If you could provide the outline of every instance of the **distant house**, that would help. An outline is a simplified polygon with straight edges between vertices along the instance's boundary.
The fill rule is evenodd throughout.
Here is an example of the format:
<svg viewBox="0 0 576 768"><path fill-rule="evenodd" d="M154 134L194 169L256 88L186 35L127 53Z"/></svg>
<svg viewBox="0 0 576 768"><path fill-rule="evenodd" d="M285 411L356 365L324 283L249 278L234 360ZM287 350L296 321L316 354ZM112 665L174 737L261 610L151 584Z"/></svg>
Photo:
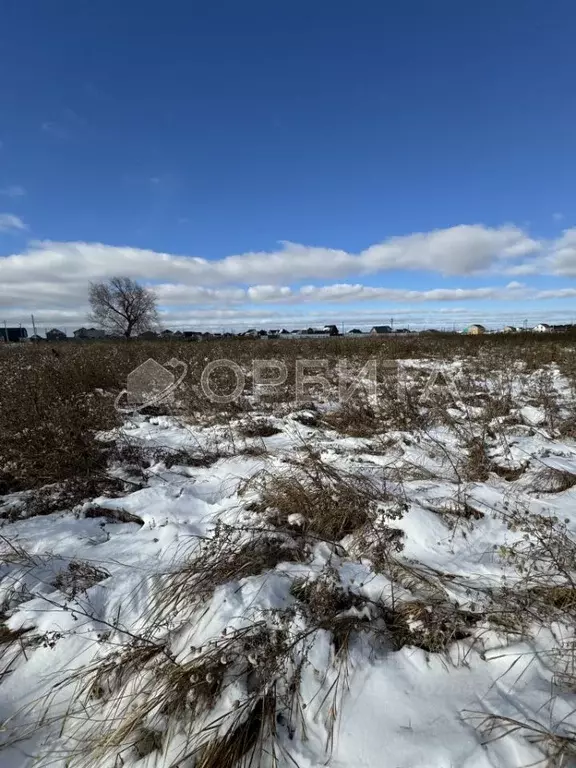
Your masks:
<svg viewBox="0 0 576 768"><path fill-rule="evenodd" d="M162 331L160 335L163 338L172 338L173 334L172 330L168 329L166 329Z"/></svg>
<svg viewBox="0 0 576 768"><path fill-rule="evenodd" d="M83 328L78 329L73 332L74 338L83 340L88 339L98 339L105 338L106 334L104 330L92 328Z"/></svg>
<svg viewBox="0 0 576 768"><path fill-rule="evenodd" d="M351 330L347 332L350 334L363 334L363 331L355 328L356 329L351 329Z"/></svg>
<svg viewBox="0 0 576 768"><path fill-rule="evenodd" d="M50 341L61 341L66 339L66 333L58 329L54 328L46 332L46 339Z"/></svg>
<svg viewBox="0 0 576 768"><path fill-rule="evenodd" d="M514 333L518 331L518 329L514 326L507 325L509 326L504 326L504 327L501 332L508 333Z"/></svg>
<svg viewBox="0 0 576 768"><path fill-rule="evenodd" d="M151 330L150 329L139 334L138 337L139 340L155 340L158 338L157 333Z"/></svg>
<svg viewBox="0 0 576 768"><path fill-rule="evenodd" d="M328 333L328 335L332 336L336 336L340 335L339 331L336 325L332 324L331 325L327 325L323 327Z"/></svg>
<svg viewBox="0 0 576 768"><path fill-rule="evenodd" d="M28 338L27 328L17 327L0 327L0 341L9 342L19 342L24 340Z"/></svg>
<svg viewBox="0 0 576 768"><path fill-rule="evenodd" d="M486 333L486 329L483 325L477 324L472 324L464 329L464 333L468 335L481 335Z"/></svg>
<svg viewBox="0 0 576 768"><path fill-rule="evenodd" d="M392 333L392 327L387 325L383 325L381 326L374 326L370 331L370 335L377 335L388 334Z"/></svg>
<svg viewBox="0 0 576 768"><path fill-rule="evenodd" d="M31 342L39 342L45 340L38 334L34 334L30 337L29 337Z"/></svg>
<svg viewBox="0 0 576 768"><path fill-rule="evenodd" d="M540 323L533 328L533 331L538 332L549 332L553 329L552 328L549 324L544 323Z"/></svg>

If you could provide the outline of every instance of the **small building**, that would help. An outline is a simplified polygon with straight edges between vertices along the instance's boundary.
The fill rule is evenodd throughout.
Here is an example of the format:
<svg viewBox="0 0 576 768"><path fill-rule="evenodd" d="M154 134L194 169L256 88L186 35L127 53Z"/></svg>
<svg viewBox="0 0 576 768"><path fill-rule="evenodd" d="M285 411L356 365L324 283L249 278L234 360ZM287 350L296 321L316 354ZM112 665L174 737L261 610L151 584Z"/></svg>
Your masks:
<svg viewBox="0 0 576 768"><path fill-rule="evenodd" d="M533 331L538 332L549 332L553 329L552 328L549 324L544 323L540 323L533 328Z"/></svg>
<svg viewBox="0 0 576 768"><path fill-rule="evenodd" d="M379 335L388 334L392 333L392 327L387 325L383 325L381 326L374 326L370 331L370 335Z"/></svg>
<svg viewBox="0 0 576 768"><path fill-rule="evenodd" d="M518 331L518 329L514 326L506 325L508 326L504 326L502 330L503 333L514 333Z"/></svg>
<svg viewBox="0 0 576 768"><path fill-rule="evenodd" d="M464 334L471 335L481 335L486 333L486 329L483 325L479 324L472 324L464 329Z"/></svg>
<svg viewBox="0 0 576 768"><path fill-rule="evenodd" d="M339 336L340 334L338 329L336 325L332 324L327 325L323 327L328 333L329 336Z"/></svg>
<svg viewBox="0 0 576 768"><path fill-rule="evenodd" d="M363 331L359 329L355 328L350 330L346 333L351 334L359 335L357 334L363 334Z"/></svg>
<svg viewBox="0 0 576 768"><path fill-rule="evenodd" d="M66 339L66 333L58 329L54 328L46 332L46 339L49 341L61 341Z"/></svg>
<svg viewBox="0 0 576 768"><path fill-rule="evenodd" d="M138 337L139 340L155 340L158 338L157 333L151 330L150 329L139 334Z"/></svg>
<svg viewBox="0 0 576 768"><path fill-rule="evenodd" d="M28 338L31 340L29 341L37 343L45 340L38 334L34 334Z"/></svg>
<svg viewBox="0 0 576 768"><path fill-rule="evenodd" d="M78 329L73 332L74 338L83 340L90 339L98 339L105 338L106 334L104 330L92 328L83 328Z"/></svg>
<svg viewBox="0 0 576 768"><path fill-rule="evenodd" d="M0 327L0 341L5 342L18 342L26 340L28 337L27 329L22 327Z"/></svg>

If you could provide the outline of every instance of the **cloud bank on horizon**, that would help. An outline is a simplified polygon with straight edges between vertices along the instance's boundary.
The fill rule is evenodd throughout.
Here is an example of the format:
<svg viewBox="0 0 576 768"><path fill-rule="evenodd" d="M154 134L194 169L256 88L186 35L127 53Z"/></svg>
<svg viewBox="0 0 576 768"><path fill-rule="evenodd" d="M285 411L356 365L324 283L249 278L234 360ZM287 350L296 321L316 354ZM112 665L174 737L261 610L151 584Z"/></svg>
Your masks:
<svg viewBox="0 0 576 768"><path fill-rule="evenodd" d="M567 229L555 240L534 239L525 229L512 225L489 227L475 223L393 237L356 253L283 241L276 251L243 253L210 260L196 256L161 253L146 249L81 242L32 242L26 251L0 258L0 303L5 321L25 323L32 311L40 324L72 327L86 321L88 284L118 274L132 277L156 289L164 323L167 327L243 327L270 323L300 325L339 321L364 325L395 315L415 324L444 325L478 319L496 325L522 313L549 319L566 317L571 307L561 300L576 298L576 287L567 287L564 279L576 276L576 228ZM5 231L25 229L24 221L11 214L0 214L0 225ZM417 289L400 287L403 275L409 277L404 284L413 284L416 276L426 287ZM543 287L543 277L553 283Z"/></svg>

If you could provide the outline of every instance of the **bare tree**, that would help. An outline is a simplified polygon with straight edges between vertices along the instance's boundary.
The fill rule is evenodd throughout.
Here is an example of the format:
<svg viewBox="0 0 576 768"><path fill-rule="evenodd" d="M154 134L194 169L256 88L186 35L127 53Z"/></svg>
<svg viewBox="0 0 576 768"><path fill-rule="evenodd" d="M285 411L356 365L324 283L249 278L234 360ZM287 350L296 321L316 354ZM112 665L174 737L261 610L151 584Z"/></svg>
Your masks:
<svg viewBox="0 0 576 768"><path fill-rule="evenodd" d="M122 334L128 339L134 334L150 329L158 322L158 315L155 296L154 292L128 277L113 277L104 282L90 283L89 298L91 309L89 320L111 333Z"/></svg>

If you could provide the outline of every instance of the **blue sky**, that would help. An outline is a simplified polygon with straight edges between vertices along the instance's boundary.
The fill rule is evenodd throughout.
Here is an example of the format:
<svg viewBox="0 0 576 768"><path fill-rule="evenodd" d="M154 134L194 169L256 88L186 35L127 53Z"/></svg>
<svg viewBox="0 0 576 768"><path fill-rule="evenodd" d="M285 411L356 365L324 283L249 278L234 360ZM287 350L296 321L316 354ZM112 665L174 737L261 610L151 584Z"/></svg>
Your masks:
<svg viewBox="0 0 576 768"><path fill-rule="evenodd" d="M85 319L87 282L120 272L157 286L166 325L186 327L230 327L335 322L366 326L396 315L402 324L453 325L571 319L576 295L576 216L573 187L576 176L576 92L574 88L576 6L567 0L486 2L229 2L212 3L61 0L3 0L0 17L0 310L9 322L25 322L33 310L42 325L77 326Z"/></svg>

